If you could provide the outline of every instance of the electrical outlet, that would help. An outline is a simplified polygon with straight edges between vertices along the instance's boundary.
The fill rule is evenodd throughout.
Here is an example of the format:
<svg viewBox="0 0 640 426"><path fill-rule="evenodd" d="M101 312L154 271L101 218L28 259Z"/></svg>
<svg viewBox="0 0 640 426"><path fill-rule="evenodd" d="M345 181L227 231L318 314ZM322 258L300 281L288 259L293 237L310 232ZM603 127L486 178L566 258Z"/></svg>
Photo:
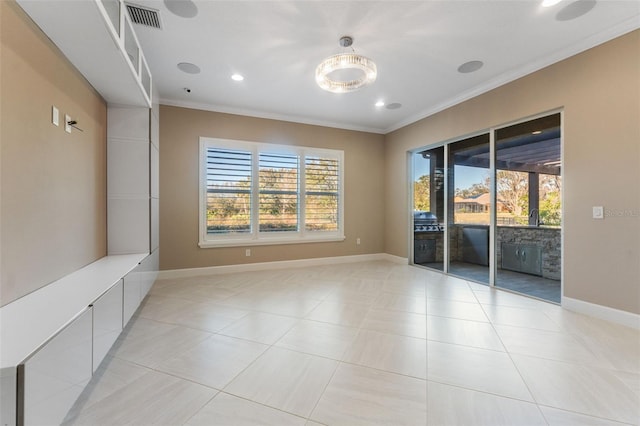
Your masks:
<svg viewBox="0 0 640 426"><path fill-rule="evenodd" d="M356 245L360 245L361 244L361 240L362 239L358 238L356 240Z"/></svg>
<svg viewBox="0 0 640 426"><path fill-rule="evenodd" d="M251 249L246 249L245 251L245 255L246 257L250 257L251 255Z"/></svg>
<svg viewBox="0 0 640 426"><path fill-rule="evenodd" d="M71 117L66 114L65 115L65 123L64 121L65 126L65 130L67 133L71 133L71 129L72 129L71 125L69 124L72 120Z"/></svg>

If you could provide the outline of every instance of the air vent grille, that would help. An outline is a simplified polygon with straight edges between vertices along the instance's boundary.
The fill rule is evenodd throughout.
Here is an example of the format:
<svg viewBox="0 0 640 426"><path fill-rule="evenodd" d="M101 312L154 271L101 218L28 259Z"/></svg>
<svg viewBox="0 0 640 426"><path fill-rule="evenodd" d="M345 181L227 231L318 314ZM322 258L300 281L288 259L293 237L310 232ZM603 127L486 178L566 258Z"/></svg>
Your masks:
<svg viewBox="0 0 640 426"><path fill-rule="evenodd" d="M157 10L150 9L139 6L138 5L126 4L127 10L131 19L133 23L147 26L159 29L161 29L161 25L160 16Z"/></svg>

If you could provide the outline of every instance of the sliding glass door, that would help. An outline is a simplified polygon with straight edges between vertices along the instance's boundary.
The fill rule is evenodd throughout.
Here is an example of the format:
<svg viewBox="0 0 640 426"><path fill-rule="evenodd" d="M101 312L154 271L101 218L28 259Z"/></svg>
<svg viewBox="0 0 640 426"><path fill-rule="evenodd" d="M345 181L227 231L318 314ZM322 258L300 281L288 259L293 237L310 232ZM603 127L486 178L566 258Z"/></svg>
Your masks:
<svg viewBox="0 0 640 426"><path fill-rule="evenodd" d="M561 161L561 137L560 114L555 114L495 130L495 170L497 219L496 224L496 286L554 302L560 303L561 269L561 198L562 184Z"/></svg>
<svg viewBox="0 0 640 426"><path fill-rule="evenodd" d="M413 263L439 270L444 270L445 245L444 240L444 202L445 198L444 179L444 146L418 152L413 155L413 168L414 172L413 187Z"/></svg>
<svg viewBox="0 0 640 426"><path fill-rule="evenodd" d="M470 137L412 153L413 179L413 263L440 270L480 283L496 286L554 302L560 303L561 269L562 184L561 161L561 114L557 113L492 130Z"/></svg>
<svg viewBox="0 0 640 426"><path fill-rule="evenodd" d="M447 188L448 216L447 220L449 259L448 271L452 274L479 282L488 284L490 276L490 223L492 211L490 192L490 142L489 133L476 136L452 143L448 145Z"/></svg>

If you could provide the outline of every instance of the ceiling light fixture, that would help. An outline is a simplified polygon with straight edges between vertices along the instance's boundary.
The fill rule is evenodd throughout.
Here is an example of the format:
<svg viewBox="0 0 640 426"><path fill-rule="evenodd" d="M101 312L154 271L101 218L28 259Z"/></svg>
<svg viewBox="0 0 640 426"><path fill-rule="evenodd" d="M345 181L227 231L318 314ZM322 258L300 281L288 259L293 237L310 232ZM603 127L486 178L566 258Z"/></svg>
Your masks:
<svg viewBox="0 0 640 426"><path fill-rule="evenodd" d="M383 107L385 104L385 102L383 101L377 101L375 104L376 107Z"/></svg>
<svg viewBox="0 0 640 426"><path fill-rule="evenodd" d="M352 52L334 55L327 58L319 64L316 70L316 82L324 90L334 93L341 93L352 92L372 83L376 80L377 74L377 67L373 61L363 56L356 54L352 47ZM342 47L351 47L353 43L352 37L344 36L340 38L339 42ZM339 75L347 76L339 80ZM353 71L357 72L357 78L356 76Z"/></svg>
<svg viewBox="0 0 640 426"><path fill-rule="evenodd" d="M243 81L244 79L245 78L241 75L236 73L237 74L234 74L230 77L235 81Z"/></svg>

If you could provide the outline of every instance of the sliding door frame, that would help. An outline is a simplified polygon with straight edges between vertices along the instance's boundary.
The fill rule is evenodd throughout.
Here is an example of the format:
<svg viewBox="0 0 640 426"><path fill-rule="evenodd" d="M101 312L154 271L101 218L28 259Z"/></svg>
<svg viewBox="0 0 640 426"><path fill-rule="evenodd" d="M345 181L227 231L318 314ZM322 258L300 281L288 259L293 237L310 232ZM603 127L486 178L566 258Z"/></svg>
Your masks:
<svg viewBox="0 0 640 426"><path fill-rule="evenodd" d="M489 134L490 165L489 170L490 215L489 232L489 287L496 287L497 266L497 222L496 149L496 132L501 129L555 114L560 114L561 171L564 170L564 108L556 108L547 111L504 123L462 136L424 146L408 151L409 191L408 203L409 219L409 250L410 256L409 263L413 264L413 217L412 213L414 204L413 188L414 172L414 155L422 151L440 147L444 147L444 223L443 268L442 272L450 275L449 268L450 257L449 248L449 211L450 207L449 192L449 161L450 145L457 142L484 134ZM560 250L561 256L561 298L564 293L564 253L565 193L564 184L561 193L561 246Z"/></svg>

